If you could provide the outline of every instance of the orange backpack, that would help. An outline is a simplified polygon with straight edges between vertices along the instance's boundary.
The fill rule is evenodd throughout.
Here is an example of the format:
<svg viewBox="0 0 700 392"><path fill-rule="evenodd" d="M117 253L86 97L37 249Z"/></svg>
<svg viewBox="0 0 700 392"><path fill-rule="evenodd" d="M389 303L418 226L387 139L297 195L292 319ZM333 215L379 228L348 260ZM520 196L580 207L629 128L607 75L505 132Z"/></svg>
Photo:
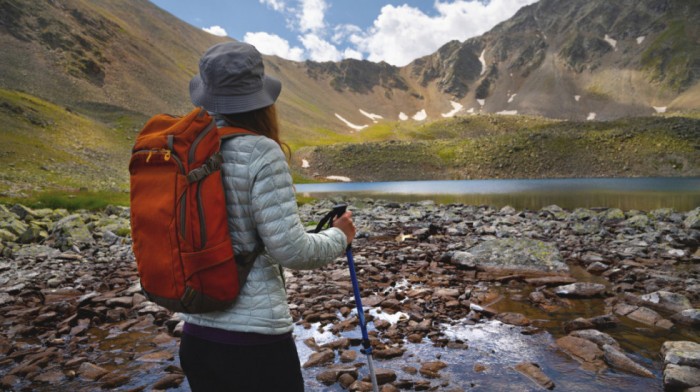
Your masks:
<svg viewBox="0 0 700 392"><path fill-rule="evenodd" d="M217 128L215 121L203 108L197 108L184 117L162 114L151 118L136 138L129 166L131 185L130 189L133 248L143 291L148 299L172 311L188 313L199 313L225 309L234 303L240 289L239 274L228 229L226 205L219 168L224 160L218 152L222 138L251 131L234 128Z"/></svg>

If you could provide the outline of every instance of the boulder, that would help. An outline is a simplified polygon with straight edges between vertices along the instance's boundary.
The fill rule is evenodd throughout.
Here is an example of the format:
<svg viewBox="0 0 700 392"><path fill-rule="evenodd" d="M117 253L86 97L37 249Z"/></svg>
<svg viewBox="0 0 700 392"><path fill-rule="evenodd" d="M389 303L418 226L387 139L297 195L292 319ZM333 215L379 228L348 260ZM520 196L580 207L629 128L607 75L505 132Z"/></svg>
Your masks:
<svg viewBox="0 0 700 392"><path fill-rule="evenodd" d="M665 368L663 374L663 382L665 390L678 390L700 386L700 371L695 367L675 365L673 364L668 364Z"/></svg>
<svg viewBox="0 0 700 392"><path fill-rule="evenodd" d="M658 291L643 295L640 298L643 304L644 304L655 309L672 313L680 312L692 308L690 301L684 295L665 291Z"/></svg>
<svg viewBox="0 0 700 392"><path fill-rule="evenodd" d="M75 246L81 249L95 244L95 242L87 226L84 222L81 216L77 214L73 214L62 219L55 224L52 229L52 235L55 241L55 246L65 251L66 250L71 249Z"/></svg>
<svg viewBox="0 0 700 392"><path fill-rule="evenodd" d="M690 326L696 328L700 327L700 309L686 309L671 316L672 320L677 323Z"/></svg>
<svg viewBox="0 0 700 392"><path fill-rule="evenodd" d="M562 275L569 273L569 268L564 262L557 248L556 244L527 238L502 238L488 241L478 244L470 248L465 252L455 252L452 257L453 263L471 268L477 268L492 275L501 276L518 274L528 276Z"/></svg>
<svg viewBox="0 0 700 392"><path fill-rule="evenodd" d="M684 226L688 229L700 229L700 207L698 207L691 211L689 211L683 223Z"/></svg>
<svg viewBox="0 0 700 392"><path fill-rule="evenodd" d="M569 335L585 339L597 344L602 349L604 345L609 345L618 349L620 348L619 343L613 338L609 335L603 332L599 331L595 329L581 329L573 332Z"/></svg>
<svg viewBox="0 0 700 392"><path fill-rule="evenodd" d="M667 341L662 345L661 352L665 364L670 364L700 368L700 344L689 341Z"/></svg>

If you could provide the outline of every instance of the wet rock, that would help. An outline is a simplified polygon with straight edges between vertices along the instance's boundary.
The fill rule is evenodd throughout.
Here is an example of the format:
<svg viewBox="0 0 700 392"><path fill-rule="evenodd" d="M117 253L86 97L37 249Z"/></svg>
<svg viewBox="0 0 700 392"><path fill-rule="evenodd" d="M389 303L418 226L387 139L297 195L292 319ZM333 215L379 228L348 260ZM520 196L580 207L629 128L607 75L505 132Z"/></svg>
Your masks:
<svg viewBox="0 0 700 392"><path fill-rule="evenodd" d="M144 355L137 358L136 357L136 361L143 362L154 362L152 363L172 361L174 358L174 354L169 351L161 351L159 352L155 352Z"/></svg>
<svg viewBox="0 0 700 392"><path fill-rule="evenodd" d="M567 276L553 276L549 277L545 277L531 278L525 279L527 283L533 286L542 286L544 285L549 286L553 286L567 284L576 282L575 278Z"/></svg>
<svg viewBox="0 0 700 392"><path fill-rule="evenodd" d="M152 390L166 390L171 388L175 388L179 387L184 380L185 376L178 374L169 374L160 379L151 386Z"/></svg>
<svg viewBox="0 0 700 392"><path fill-rule="evenodd" d="M349 389L352 384L356 381L357 376L353 376L353 375L348 373L344 373L338 377L338 382L342 388L347 389Z"/></svg>
<svg viewBox="0 0 700 392"><path fill-rule="evenodd" d="M700 386L700 372L697 367L683 366L672 364L667 364L663 373L663 378L664 388L668 390L690 388Z"/></svg>
<svg viewBox="0 0 700 392"><path fill-rule="evenodd" d="M348 389L351 391L365 392L369 392L373 390L373 386L371 382L367 382L361 381L357 381L353 382Z"/></svg>
<svg viewBox="0 0 700 392"><path fill-rule="evenodd" d="M356 361L358 357L358 352L353 350L345 350L347 351L343 351L340 357L341 362L346 363L348 363Z"/></svg>
<svg viewBox="0 0 700 392"><path fill-rule="evenodd" d="M644 307L638 307L638 308L625 316L631 319L647 325L654 326L658 326L664 328L670 328L673 324L666 320L660 315L656 312L648 308Z"/></svg>
<svg viewBox="0 0 700 392"><path fill-rule="evenodd" d="M588 369L599 370L605 368L603 361L603 351L594 343L585 339L580 338L569 335L556 340L555 343L574 358L583 364L584 369Z"/></svg>
<svg viewBox="0 0 700 392"><path fill-rule="evenodd" d="M83 362L80 366L77 372L80 377L90 380L96 380L108 373L107 370L96 365L88 362Z"/></svg>
<svg viewBox="0 0 700 392"><path fill-rule="evenodd" d="M395 347L391 347L391 348L373 351L374 358L381 359L389 359L403 356L406 350L403 348Z"/></svg>
<svg viewBox="0 0 700 392"><path fill-rule="evenodd" d="M591 264L585 269L589 272L594 273L599 273L605 271L609 268L609 265L605 264L601 262L595 262Z"/></svg>
<svg viewBox="0 0 700 392"><path fill-rule="evenodd" d="M689 341L667 341L662 345L661 352L665 364L670 364L700 368L700 344Z"/></svg>
<svg viewBox="0 0 700 392"><path fill-rule="evenodd" d="M604 345L609 345L615 348L620 349L619 343L613 338L609 335L603 332L599 331L595 329L582 329L570 333L571 336L582 338L590 341L597 344L602 350Z"/></svg>
<svg viewBox="0 0 700 392"><path fill-rule="evenodd" d="M553 381L545 374L537 364L527 362L523 362L515 366L515 370L526 376L539 385L546 389L554 389L555 385Z"/></svg>
<svg viewBox="0 0 700 392"><path fill-rule="evenodd" d="M342 375L349 375L352 377L353 381L357 379L358 375L357 368L351 365L332 365L326 370L322 372L317 376L317 380L327 385L331 385L337 382Z"/></svg>
<svg viewBox="0 0 700 392"><path fill-rule="evenodd" d="M561 296L582 297L592 297L601 295L606 289L605 285L596 283L582 282L578 282L571 284L567 285L558 287L554 290L556 294Z"/></svg>
<svg viewBox="0 0 700 392"><path fill-rule="evenodd" d="M397 379L397 375L393 370L387 369L383 369L379 368L375 370L376 379L378 385L382 385L387 384L393 382ZM371 379L369 374L362 378L362 381L371 383Z"/></svg>
<svg viewBox="0 0 700 392"><path fill-rule="evenodd" d="M672 313L681 312L688 309L692 309L692 306L689 300L682 294L665 291L658 291L651 293L640 296L639 298L628 294L627 298L632 298L636 299L637 303L654 308L654 309Z"/></svg>
<svg viewBox="0 0 700 392"><path fill-rule="evenodd" d="M326 349L315 353L310 356L308 360L303 366L304 369L311 367L321 366L326 364L332 362L335 356L334 350Z"/></svg>
<svg viewBox="0 0 700 392"><path fill-rule="evenodd" d="M605 343L602 348L604 352L604 360L610 367L627 372L644 377L654 378L654 376L650 371L635 362L624 354L618 349Z"/></svg>
<svg viewBox="0 0 700 392"><path fill-rule="evenodd" d="M531 320L524 316L523 314L511 312L505 312L507 313L502 313L497 316L498 320L504 323L513 325L522 326L526 326L531 324Z"/></svg>
<svg viewBox="0 0 700 392"><path fill-rule="evenodd" d="M441 370L447 367L447 364L441 361L429 361L431 362L426 362L422 364L419 371L422 376L429 378L438 378L441 376L437 373Z"/></svg>
<svg viewBox="0 0 700 392"><path fill-rule="evenodd" d="M127 375L123 374L115 373L110 373L100 378L101 387L104 389L112 389L117 388L126 384L131 381L131 377Z"/></svg>
<svg viewBox="0 0 700 392"><path fill-rule="evenodd" d="M686 309L671 316L672 320L677 323L690 326L696 328L700 327L700 309Z"/></svg>

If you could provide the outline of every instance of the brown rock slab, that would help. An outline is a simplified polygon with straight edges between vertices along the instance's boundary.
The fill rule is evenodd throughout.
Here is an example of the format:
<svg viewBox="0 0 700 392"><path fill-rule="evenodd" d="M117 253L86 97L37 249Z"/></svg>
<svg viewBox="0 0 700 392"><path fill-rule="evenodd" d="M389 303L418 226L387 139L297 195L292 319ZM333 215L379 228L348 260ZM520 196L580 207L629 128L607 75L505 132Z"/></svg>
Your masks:
<svg viewBox="0 0 700 392"><path fill-rule="evenodd" d="M373 386L371 382L367 382L361 381L357 380L359 381L356 381L350 385L349 390L353 391L364 392L369 392L373 391Z"/></svg>
<svg viewBox="0 0 700 392"><path fill-rule="evenodd" d="M35 377L34 380L46 383L55 383L63 379L64 375L61 371L50 371L44 372Z"/></svg>
<svg viewBox="0 0 700 392"><path fill-rule="evenodd" d="M358 352L353 350L345 350L347 351L343 351L340 357L341 362L346 363L348 363L356 361L358 357Z"/></svg>
<svg viewBox="0 0 700 392"><path fill-rule="evenodd" d="M581 297L585 297L585 298L598 296L602 294L606 289L605 285L597 283L583 282L578 282L572 284L561 286L559 286L553 290L558 295L562 296Z"/></svg>
<svg viewBox="0 0 700 392"><path fill-rule="evenodd" d="M355 378L352 374L344 373L338 377L338 382L341 386L342 388L347 389L356 381L356 375Z"/></svg>
<svg viewBox="0 0 700 392"><path fill-rule="evenodd" d="M178 388L183 381L185 377L179 374L169 374L160 379L152 385L152 390L166 390L172 388Z"/></svg>
<svg viewBox="0 0 700 392"><path fill-rule="evenodd" d="M540 286L544 285L549 286L555 286L569 284L574 283L577 281L575 278L567 276L549 276L547 277L542 277L528 278L524 280L528 283L533 286Z"/></svg>
<svg viewBox="0 0 700 392"><path fill-rule="evenodd" d="M406 350L402 348L396 347L391 348L382 350L375 350L373 354L374 358L381 359L389 359L403 356Z"/></svg>
<svg viewBox="0 0 700 392"><path fill-rule="evenodd" d="M88 362L84 362L79 366L77 373L80 377L90 380L96 380L108 373L107 370L96 365Z"/></svg>
<svg viewBox="0 0 700 392"><path fill-rule="evenodd" d="M310 356L308 360L303 366L304 370L305 368L320 366L332 362L335 357L334 351L329 349L325 349L315 353Z"/></svg>
<svg viewBox="0 0 700 392"><path fill-rule="evenodd" d="M135 360L142 362L160 362L171 361L174 359L174 355L172 352L164 351L149 353L138 358Z"/></svg>
<svg viewBox="0 0 700 392"><path fill-rule="evenodd" d="M396 380L397 378L396 374L393 370L377 368L375 369L375 373L378 385L382 385L390 383ZM371 379L369 374L362 378L362 381L371 383Z"/></svg>
<svg viewBox="0 0 700 392"><path fill-rule="evenodd" d="M111 373L104 376L100 379L102 389L111 389L119 387L125 385L131 381L131 377L125 374Z"/></svg>
<svg viewBox="0 0 700 392"><path fill-rule="evenodd" d="M695 367L671 364L667 364L664 370L663 377L664 386L666 390L673 390L700 386L700 371Z"/></svg>
<svg viewBox="0 0 700 392"><path fill-rule="evenodd" d="M556 344L565 351L569 353L573 358L585 364L585 368L594 369L602 369L606 367L602 360L603 356L603 351L594 343L585 339L584 339L568 335L557 340L556 339Z"/></svg>
<svg viewBox="0 0 700 392"><path fill-rule="evenodd" d="M644 377L653 378L654 376L650 371L635 362L613 346L606 344L602 346L604 353L604 360L610 367L630 373Z"/></svg>
<svg viewBox="0 0 700 392"><path fill-rule="evenodd" d="M521 326L526 326L531 324L531 320L524 316L523 314L511 312L507 312L499 314L497 318L502 322L506 324Z"/></svg>
<svg viewBox="0 0 700 392"><path fill-rule="evenodd" d="M538 384L546 389L554 389L555 385L553 381L545 374L537 364L527 362L523 362L515 366L515 370L526 376Z"/></svg>
<svg viewBox="0 0 700 392"><path fill-rule="evenodd" d="M438 378L439 376L438 372L442 369L446 368L447 364L441 361L429 361L431 362L426 362L422 364L420 371L421 375L428 378Z"/></svg>

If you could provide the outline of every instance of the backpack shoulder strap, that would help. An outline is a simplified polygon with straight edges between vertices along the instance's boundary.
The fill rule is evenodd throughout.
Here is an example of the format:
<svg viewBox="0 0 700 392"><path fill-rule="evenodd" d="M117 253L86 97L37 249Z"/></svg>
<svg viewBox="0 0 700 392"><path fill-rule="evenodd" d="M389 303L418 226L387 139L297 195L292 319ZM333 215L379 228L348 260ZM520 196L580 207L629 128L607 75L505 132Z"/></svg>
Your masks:
<svg viewBox="0 0 700 392"><path fill-rule="evenodd" d="M253 135L260 135L256 133L246 129L231 127L217 127L217 133L220 139L225 139L229 138L248 134Z"/></svg>

